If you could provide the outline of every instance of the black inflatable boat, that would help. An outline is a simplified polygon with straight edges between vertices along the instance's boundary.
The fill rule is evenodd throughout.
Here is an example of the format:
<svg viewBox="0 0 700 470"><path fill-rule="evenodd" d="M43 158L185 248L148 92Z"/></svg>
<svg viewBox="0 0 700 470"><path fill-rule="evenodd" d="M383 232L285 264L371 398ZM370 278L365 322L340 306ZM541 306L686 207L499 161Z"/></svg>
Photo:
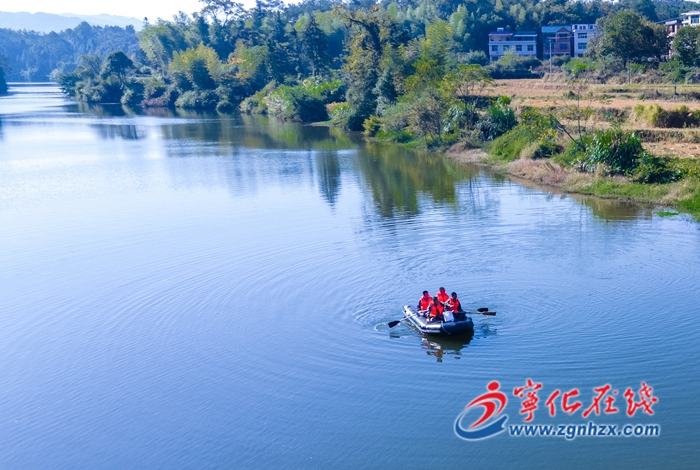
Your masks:
<svg viewBox="0 0 700 470"><path fill-rule="evenodd" d="M464 318L457 321L443 322L427 322L425 318L412 309L410 306L407 305L402 309L408 323L425 335L436 336L462 336L474 334L474 325L472 319L464 314Z"/></svg>

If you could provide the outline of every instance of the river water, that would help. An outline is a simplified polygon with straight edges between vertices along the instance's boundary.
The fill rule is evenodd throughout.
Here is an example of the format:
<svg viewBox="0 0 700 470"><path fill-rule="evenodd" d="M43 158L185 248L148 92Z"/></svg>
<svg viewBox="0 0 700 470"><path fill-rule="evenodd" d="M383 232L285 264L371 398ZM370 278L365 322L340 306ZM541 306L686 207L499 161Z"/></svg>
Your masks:
<svg viewBox="0 0 700 470"><path fill-rule="evenodd" d="M163 111L136 114L120 107L97 107L66 101L52 85L14 85L12 95L0 99L0 468L698 468L700 460L700 306L700 232L696 223L682 216L660 217L653 208L588 198L575 198L521 185L483 169L389 145L377 144L327 128L286 124L262 118ZM512 393L529 378L542 385L532 424L659 424L658 437L515 437L506 432L481 441L463 441L453 431L456 416L495 379L507 397L508 425L524 423L520 399ZM474 316L475 336L457 341L427 340L404 324L389 330L385 322L402 318L401 306L440 286L458 292L466 308L489 307L496 317ZM592 403L593 389L609 383L616 391L617 414L580 415ZM641 409L627 416L624 389L639 390L642 380L654 390L653 416ZM555 388L565 392L577 387L583 407L570 416L558 404L553 418L544 403Z"/></svg>

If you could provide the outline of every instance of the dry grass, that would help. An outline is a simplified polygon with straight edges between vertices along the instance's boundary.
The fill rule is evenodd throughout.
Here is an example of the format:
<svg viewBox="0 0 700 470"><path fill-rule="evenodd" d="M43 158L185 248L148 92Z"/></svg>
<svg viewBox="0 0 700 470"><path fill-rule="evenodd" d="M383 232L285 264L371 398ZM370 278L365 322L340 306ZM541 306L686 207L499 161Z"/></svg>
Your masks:
<svg viewBox="0 0 700 470"><path fill-rule="evenodd" d="M635 119L633 109L637 104L650 105L657 105L664 109L671 110L685 104L692 111L700 108L700 102L693 97L700 97L700 85L628 85L577 84L554 80L562 77L549 77L549 79L527 79L495 80L492 86L483 89L478 92L481 96L495 97L501 95L511 96L516 110L526 107L533 107L553 112L575 135L579 122L566 117L576 113L577 109L589 109L592 114L589 118L581 121L582 130L599 129L608 127L614 122L639 132L645 142L645 148L655 154L685 158L700 158L700 129L672 129L656 128L641 120ZM581 95L580 102L570 97L569 92ZM653 97L653 99L640 99L640 96Z"/></svg>
<svg viewBox="0 0 700 470"><path fill-rule="evenodd" d="M684 158L700 158L700 144L680 142L653 142L644 144L645 149L656 155L665 156L674 156Z"/></svg>
<svg viewBox="0 0 700 470"><path fill-rule="evenodd" d="M465 163L480 162L489 156L481 149L477 148L477 149L469 147L466 143L457 143L445 151L445 155L454 160Z"/></svg>
<svg viewBox="0 0 700 470"><path fill-rule="evenodd" d="M571 174L555 163L544 160L520 159L509 163L508 168L509 174L532 181L536 183L548 186L559 187L565 183Z"/></svg>

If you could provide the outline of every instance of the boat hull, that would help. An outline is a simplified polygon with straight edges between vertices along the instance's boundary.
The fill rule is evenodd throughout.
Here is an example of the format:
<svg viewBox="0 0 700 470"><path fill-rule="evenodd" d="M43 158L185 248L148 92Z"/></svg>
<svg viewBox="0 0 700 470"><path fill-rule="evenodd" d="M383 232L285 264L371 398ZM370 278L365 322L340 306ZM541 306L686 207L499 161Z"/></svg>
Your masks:
<svg viewBox="0 0 700 470"><path fill-rule="evenodd" d="M423 334L430 336L440 336L444 337L455 336L465 336L474 334L474 327L473 320L467 316L465 320L450 322L427 322L425 318L420 315L409 306L404 306L403 311L408 323Z"/></svg>

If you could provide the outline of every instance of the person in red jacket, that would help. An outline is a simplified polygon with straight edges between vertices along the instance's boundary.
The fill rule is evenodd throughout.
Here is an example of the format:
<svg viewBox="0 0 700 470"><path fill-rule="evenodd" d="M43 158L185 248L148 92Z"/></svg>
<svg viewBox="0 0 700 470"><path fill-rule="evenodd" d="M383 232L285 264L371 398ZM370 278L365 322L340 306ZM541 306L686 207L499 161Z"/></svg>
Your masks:
<svg viewBox="0 0 700 470"><path fill-rule="evenodd" d="M448 301L450 297L446 292L445 288L444 287L440 287L438 292L436 296L439 302L444 306L447 301Z"/></svg>
<svg viewBox="0 0 700 470"><path fill-rule="evenodd" d="M430 297L430 293L426 290L423 291L423 296L419 299L418 300L418 311L421 312L427 312L431 305L433 305L433 299L434 298Z"/></svg>
<svg viewBox="0 0 700 470"><path fill-rule="evenodd" d="M446 304L446 309L450 311L457 312L462 311L461 303L460 302L457 296L456 292L452 292L450 297Z"/></svg>
<svg viewBox="0 0 700 470"><path fill-rule="evenodd" d="M430 306L428 314L428 322L440 321L444 320L443 319L443 314L444 308L436 296L433 300L433 304Z"/></svg>

